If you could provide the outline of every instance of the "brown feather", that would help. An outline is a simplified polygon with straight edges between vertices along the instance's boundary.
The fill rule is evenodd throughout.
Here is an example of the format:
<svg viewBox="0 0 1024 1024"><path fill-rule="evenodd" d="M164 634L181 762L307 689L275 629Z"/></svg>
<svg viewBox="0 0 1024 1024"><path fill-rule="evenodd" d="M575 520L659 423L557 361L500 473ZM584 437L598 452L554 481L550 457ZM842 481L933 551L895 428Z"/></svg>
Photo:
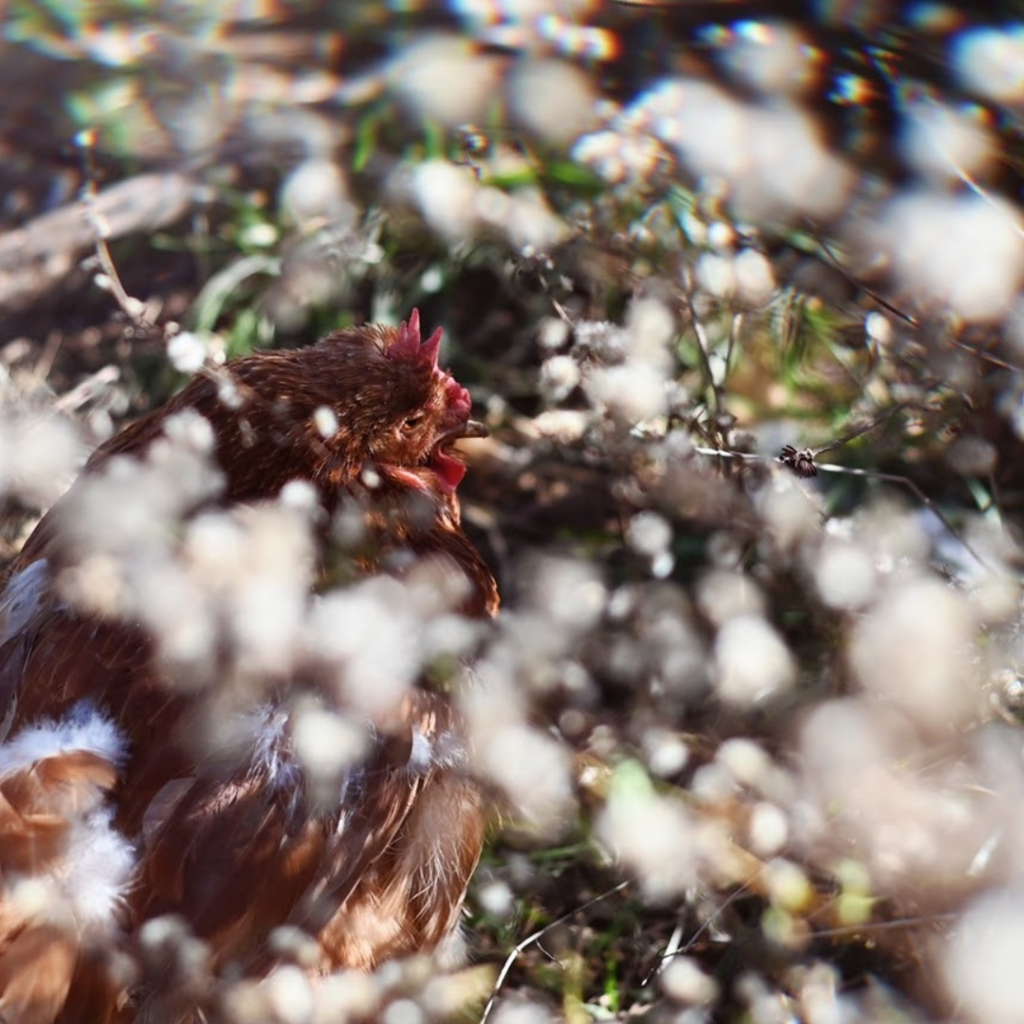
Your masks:
<svg viewBox="0 0 1024 1024"><path fill-rule="evenodd" d="M64 1005L72 982L78 949L74 938L66 930L47 924L28 924L11 937L0 937L0 1020L21 1024L51 1024Z"/></svg>

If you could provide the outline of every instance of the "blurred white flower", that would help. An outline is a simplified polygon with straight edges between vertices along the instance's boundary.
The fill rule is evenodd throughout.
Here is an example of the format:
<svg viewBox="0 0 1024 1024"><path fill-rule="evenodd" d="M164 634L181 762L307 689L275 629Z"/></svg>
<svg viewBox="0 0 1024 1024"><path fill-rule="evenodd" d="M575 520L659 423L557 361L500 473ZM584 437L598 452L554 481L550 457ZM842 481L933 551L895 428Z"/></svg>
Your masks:
<svg viewBox="0 0 1024 1024"><path fill-rule="evenodd" d="M450 128L466 123L476 123L485 119L487 107L497 90L501 72L501 64L499 60L480 51L470 39L451 34L436 34L419 38L410 44L399 48L389 70L391 85L401 101L415 112L421 122L436 122Z"/></svg>
<svg viewBox="0 0 1024 1024"><path fill-rule="evenodd" d="M367 731L345 716L321 706L299 707L292 716L293 726L292 736L296 754L313 781L315 788L322 788L326 797L339 792L339 783L343 772L357 761L364 753L367 741Z"/></svg>
<svg viewBox="0 0 1024 1024"><path fill-rule="evenodd" d="M957 36L953 50L953 66L966 87L989 99L1002 103L1018 104L1024 101L1024 27L1018 21L1005 26L985 25L965 30Z"/></svg>
<svg viewBox="0 0 1024 1024"><path fill-rule="evenodd" d="M43 506L52 503L69 484L74 474L85 461L86 450L81 438L69 421L53 414L26 410L0 413L0 496L11 493L31 504Z"/></svg>
<svg viewBox="0 0 1024 1024"><path fill-rule="evenodd" d="M685 956L676 956L666 964L661 973L660 982L662 989L668 997L677 1002L686 1005L708 1006L716 1002L719 994L719 986L715 979L706 973L695 959Z"/></svg>
<svg viewBox="0 0 1024 1024"><path fill-rule="evenodd" d="M597 566L582 560L548 557L535 562L532 570L527 600L531 606L540 611L554 629L568 629L574 634L594 626L604 610L608 597L607 590Z"/></svg>
<svg viewBox="0 0 1024 1024"><path fill-rule="evenodd" d="M507 85L512 117L550 145L559 146L569 145L586 132L596 127L596 98L594 78L583 69L567 61L541 59L518 61Z"/></svg>
<svg viewBox="0 0 1024 1024"><path fill-rule="evenodd" d="M428 225L441 236L452 241L463 241L475 234L479 222L478 201L479 184L470 169L439 160L424 161L415 168L413 179L413 193L422 214Z"/></svg>
<svg viewBox="0 0 1024 1024"><path fill-rule="evenodd" d="M746 307L761 307L770 300L776 289L775 274L769 259L756 249L744 248L735 256L733 263L733 271L737 297Z"/></svg>
<svg viewBox="0 0 1024 1024"><path fill-rule="evenodd" d="M662 415L667 411L667 395L665 378L661 372L643 364L601 367L593 370L586 377L584 386L591 401L604 408L615 418L627 426L633 426Z"/></svg>
<svg viewBox="0 0 1024 1024"><path fill-rule="evenodd" d="M195 333L185 331L172 335L167 344L167 355L174 368L180 373L190 375L198 372L203 366L207 358L208 348L205 340Z"/></svg>
<svg viewBox="0 0 1024 1024"><path fill-rule="evenodd" d="M831 608L842 610L854 610L865 607L873 598L877 584L877 576L870 554L859 545L830 536L826 538L817 553L808 555L808 559L820 597Z"/></svg>
<svg viewBox="0 0 1024 1024"><path fill-rule="evenodd" d="M859 698L847 698L818 704L803 723L799 740L801 782L807 798L794 806L802 838L824 858L856 856L865 862L877 891L897 891L947 906L957 880L965 887L973 887L969 872L972 862L997 829L1004 828L1020 814L991 796L992 789L1006 784L997 773L972 770L960 760L934 763L934 749L926 746L914 724L893 707ZM899 676L890 676L894 688L898 688ZM1019 765L1014 783L1019 787Z"/></svg>
<svg viewBox="0 0 1024 1024"><path fill-rule="evenodd" d="M937 957L945 986L958 1008L958 1014L977 1024L1017 1024L1021 1018L1021 1008L1024 1004L1024 974L1020 971L1019 954L1024 945L1024 895L1016 889L995 889L976 898L956 924L949 942L937 950Z"/></svg>
<svg viewBox="0 0 1024 1024"><path fill-rule="evenodd" d="M354 222L357 211L349 196L348 183L341 167L332 160L320 158L310 158L297 165L289 174L281 186L280 193L280 202L284 211L292 221L301 226L315 220L347 224Z"/></svg>
<svg viewBox="0 0 1024 1024"><path fill-rule="evenodd" d="M646 895L653 900L662 900L681 893L696 881L694 826L690 814L681 800L655 793L640 764L627 762L615 770L607 803L597 818L596 829L598 837L617 859L637 874Z"/></svg>
<svg viewBox="0 0 1024 1024"><path fill-rule="evenodd" d="M790 836L789 824L784 812L776 805L765 802L759 802L752 809L748 826L748 839L751 851L762 858L776 856L787 846Z"/></svg>
<svg viewBox="0 0 1024 1024"><path fill-rule="evenodd" d="M801 214L816 217L836 216L848 201L855 178L851 169L830 150L815 121L799 107L778 99L772 105L743 102L717 86L698 79L676 78L661 82L639 97L628 115L632 122L647 129L676 151L683 164L707 185L722 181L728 187L736 214L751 223L775 222Z"/></svg>
<svg viewBox="0 0 1024 1024"><path fill-rule="evenodd" d="M275 1024L308 1024L312 1017L314 1008L314 996L307 973L297 966L287 964L276 968L269 974L264 983L267 993L270 1008L274 1015Z"/></svg>
<svg viewBox="0 0 1024 1024"><path fill-rule="evenodd" d="M818 67L823 58L808 42L798 27L781 21L761 21L748 20L735 23L729 43L723 52L723 62L733 77L744 84L770 96L785 95L800 95L814 81Z"/></svg>
<svg viewBox="0 0 1024 1024"><path fill-rule="evenodd" d="M569 355L557 355L549 358L542 364L539 383L542 392L549 401L556 403L563 401L580 382L581 374L578 362Z"/></svg>
<svg viewBox="0 0 1024 1024"><path fill-rule="evenodd" d="M875 700L899 706L921 725L945 731L967 723L978 711L981 697L979 680L971 665L972 610L966 597L934 579L919 579L895 584L866 616L856 630L850 650L851 661L860 684Z"/></svg>
<svg viewBox="0 0 1024 1024"><path fill-rule="evenodd" d="M313 607L306 626L307 648L332 669L342 702L372 717L386 715L393 711L414 681L421 667L421 650L418 642L419 626L400 581L379 576L324 595Z"/></svg>
<svg viewBox="0 0 1024 1024"><path fill-rule="evenodd" d="M930 100L922 100L906 106L903 111L904 122L901 144L907 162L921 173L937 183L950 182L967 175L972 177L983 173L997 153L997 144L991 132L978 118L963 110Z"/></svg>
<svg viewBox="0 0 1024 1024"><path fill-rule="evenodd" d="M697 282L701 289L718 298L723 299L730 298L734 295L737 285L734 262L732 258L709 252L701 255L698 259L696 269Z"/></svg>
<svg viewBox="0 0 1024 1024"><path fill-rule="evenodd" d="M540 1003L529 1001L521 997L515 997L501 1001L494 1015L494 1024L553 1024L554 1018L548 1009Z"/></svg>
<svg viewBox="0 0 1024 1024"><path fill-rule="evenodd" d="M766 602L760 587L750 576L743 573L723 570L709 572L702 578L697 587L696 600L701 613L719 628L732 619L749 615L763 615L766 609Z"/></svg>
<svg viewBox="0 0 1024 1024"><path fill-rule="evenodd" d="M634 551L651 559L657 558L669 548L673 538L672 526L662 515L651 511L642 511L631 517L626 530L626 541Z"/></svg>
<svg viewBox="0 0 1024 1024"><path fill-rule="evenodd" d="M900 286L908 291L923 308L949 310L967 320L992 320L1005 316L1024 281L1024 240L1020 210L1001 199L970 194L950 195L938 192L908 191L895 198L880 211L872 235L884 258L890 263Z"/></svg>
<svg viewBox="0 0 1024 1024"><path fill-rule="evenodd" d="M795 666L792 656L782 639L766 621L757 615L744 615L729 620L720 630L716 638L714 650L716 666L715 685L722 700L730 704L749 705L770 699L789 687L794 680Z"/></svg>

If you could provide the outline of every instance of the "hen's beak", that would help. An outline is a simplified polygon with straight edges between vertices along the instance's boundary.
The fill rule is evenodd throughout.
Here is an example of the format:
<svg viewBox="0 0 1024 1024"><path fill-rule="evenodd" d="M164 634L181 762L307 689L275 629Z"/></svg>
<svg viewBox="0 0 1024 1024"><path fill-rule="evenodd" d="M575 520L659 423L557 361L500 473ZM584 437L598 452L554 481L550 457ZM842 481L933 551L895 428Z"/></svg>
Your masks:
<svg viewBox="0 0 1024 1024"><path fill-rule="evenodd" d="M477 438L487 437L489 434L489 430L482 422L474 420L467 420L461 435L462 437Z"/></svg>
<svg viewBox="0 0 1024 1024"><path fill-rule="evenodd" d="M483 423L470 419L450 427L439 436L436 444L443 444L463 438L481 438L489 435L489 430Z"/></svg>

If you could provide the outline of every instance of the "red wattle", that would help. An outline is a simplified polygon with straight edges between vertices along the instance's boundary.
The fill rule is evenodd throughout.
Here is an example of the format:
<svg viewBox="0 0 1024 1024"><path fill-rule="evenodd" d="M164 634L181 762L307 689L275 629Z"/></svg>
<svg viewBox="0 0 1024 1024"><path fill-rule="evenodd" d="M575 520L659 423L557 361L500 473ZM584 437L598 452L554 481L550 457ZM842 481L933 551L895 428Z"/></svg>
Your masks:
<svg viewBox="0 0 1024 1024"><path fill-rule="evenodd" d="M435 453L431 463L431 468L437 476L443 489L448 493L454 492L466 474L466 466L461 460L439 448Z"/></svg>

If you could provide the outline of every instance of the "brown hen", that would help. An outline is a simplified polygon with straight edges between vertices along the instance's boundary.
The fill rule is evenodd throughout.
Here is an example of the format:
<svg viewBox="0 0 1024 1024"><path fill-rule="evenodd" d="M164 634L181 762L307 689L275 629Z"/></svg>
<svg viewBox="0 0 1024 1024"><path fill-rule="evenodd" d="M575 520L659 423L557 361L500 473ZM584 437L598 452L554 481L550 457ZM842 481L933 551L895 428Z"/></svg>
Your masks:
<svg viewBox="0 0 1024 1024"><path fill-rule="evenodd" d="M95 554L80 521L94 483L120 480L126 464L159 460L184 426L195 431L198 413L212 428L212 457L218 472L201 485L183 483L181 525L217 509L233 512L274 499L295 480L313 486L318 506L312 551L319 575L408 575L427 559L444 578L461 583L454 610L476 617L492 616L499 606L495 580L462 530L456 489L466 470L452 443L487 431L470 418L470 394L438 367L439 330L423 341L417 311L399 328L371 325L335 332L308 349L259 353L193 379L180 394L97 449L71 491L42 519L8 574L0 608L0 1021L202 1020L219 973L259 976L274 962L268 935L281 924L301 928L319 944L315 970L374 967L387 958L437 949L455 935L468 881L479 857L486 822L481 793L464 769L468 752L450 698L418 684L391 706L358 719L366 741L325 798L293 744L297 692L335 711L341 692L314 656L270 669L246 707L232 688L236 665L225 641L197 679L164 655L159 638L140 619L73 585ZM182 975L167 937L184 932L208 943L210 971ZM235 737L224 751L195 740L230 706ZM338 521L360 525L358 545L347 558L335 558Z"/></svg>

